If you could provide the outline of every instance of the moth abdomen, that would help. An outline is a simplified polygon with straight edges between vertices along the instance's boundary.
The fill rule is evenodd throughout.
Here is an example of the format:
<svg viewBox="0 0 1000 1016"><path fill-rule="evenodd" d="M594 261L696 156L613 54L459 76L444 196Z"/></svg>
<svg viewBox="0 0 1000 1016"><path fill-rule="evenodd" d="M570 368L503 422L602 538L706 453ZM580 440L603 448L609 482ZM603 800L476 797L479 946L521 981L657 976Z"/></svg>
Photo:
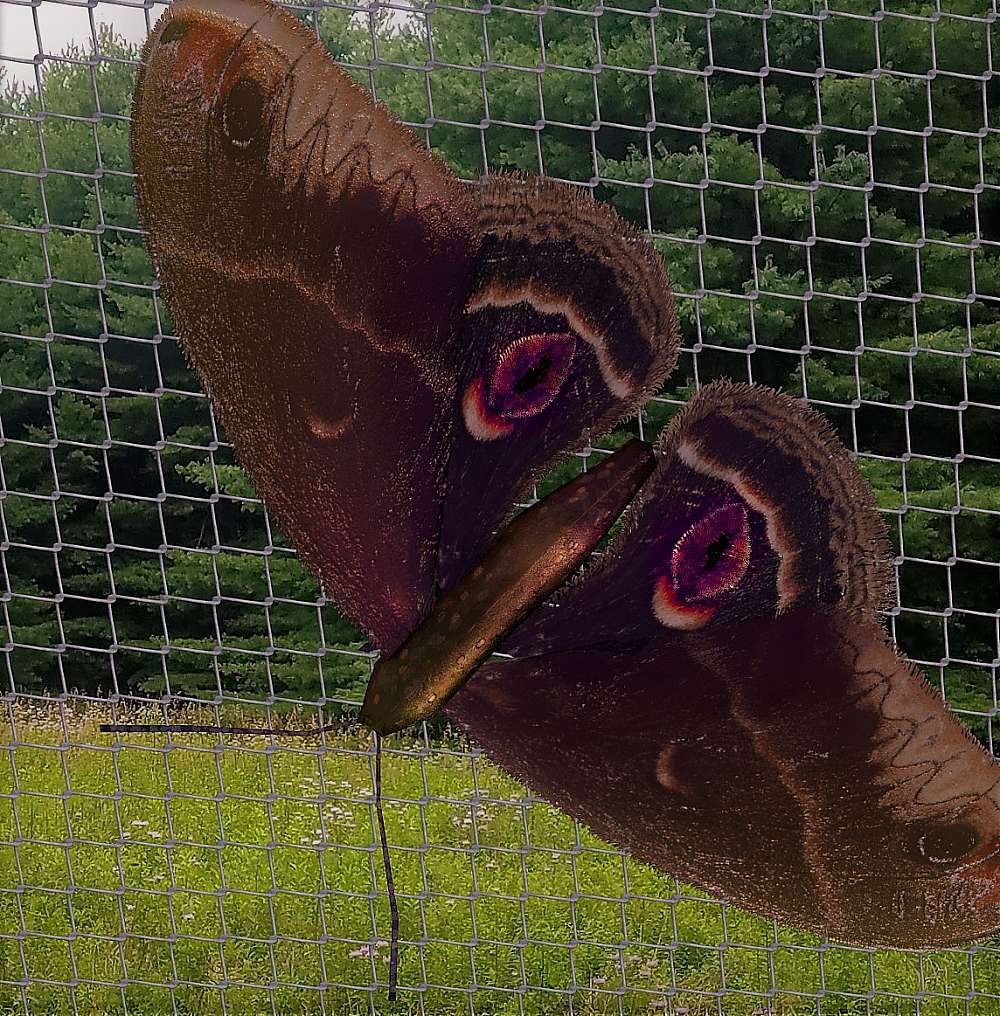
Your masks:
<svg viewBox="0 0 1000 1016"><path fill-rule="evenodd" d="M360 719L383 735L413 724L438 711L526 613L554 591L586 558L652 471L654 462L651 447L633 439L592 470L582 474L515 518L499 535L477 566L439 598L433 610L394 656L380 659L369 683Z"/></svg>

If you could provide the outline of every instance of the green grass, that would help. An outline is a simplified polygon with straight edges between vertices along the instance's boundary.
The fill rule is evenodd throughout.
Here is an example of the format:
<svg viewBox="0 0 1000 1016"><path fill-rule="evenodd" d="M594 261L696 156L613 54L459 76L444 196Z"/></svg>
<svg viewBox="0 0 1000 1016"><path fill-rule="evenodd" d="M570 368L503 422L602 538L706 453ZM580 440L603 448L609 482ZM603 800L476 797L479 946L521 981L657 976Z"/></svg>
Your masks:
<svg viewBox="0 0 1000 1016"><path fill-rule="evenodd" d="M621 857L584 832L577 848L572 823L454 740L427 748L404 737L391 739L383 762L386 817L401 914L400 998L394 1006L386 1001L388 911L372 812L370 742L348 731L328 739L327 748L287 743L269 748L264 740L178 735L166 753L163 736L127 736L119 746L96 729L104 715L68 714L64 729L57 704L12 710L0 761L0 1013L58 1013L159 1014L272 1013L271 992L280 1015L370 1013L374 980L377 1013L469 1014L468 985L478 984L473 1011L481 1016L514 1014L719 1013L718 992L726 1015L817 1013L816 993L824 988L823 1014L1000 1014L1000 951L985 948L920 955L820 946L817 938L786 930L705 899L696 891Z"/></svg>

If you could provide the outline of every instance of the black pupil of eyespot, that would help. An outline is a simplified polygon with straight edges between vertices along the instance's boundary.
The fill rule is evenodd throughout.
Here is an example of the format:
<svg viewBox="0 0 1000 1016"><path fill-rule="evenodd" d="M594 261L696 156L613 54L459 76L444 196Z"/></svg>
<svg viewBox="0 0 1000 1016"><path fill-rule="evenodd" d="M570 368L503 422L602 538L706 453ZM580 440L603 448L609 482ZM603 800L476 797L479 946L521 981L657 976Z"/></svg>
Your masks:
<svg viewBox="0 0 1000 1016"><path fill-rule="evenodd" d="M705 559L705 569L710 571L718 564L725 554L732 541L732 537L727 533L722 533L707 547Z"/></svg>
<svg viewBox="0 0 1000 1016"><path fill-rule="evenodd" d="M514 386L515 393L522 394L532 389L545 379L552 365L551 357L543 355L521 376Z"/></svg>

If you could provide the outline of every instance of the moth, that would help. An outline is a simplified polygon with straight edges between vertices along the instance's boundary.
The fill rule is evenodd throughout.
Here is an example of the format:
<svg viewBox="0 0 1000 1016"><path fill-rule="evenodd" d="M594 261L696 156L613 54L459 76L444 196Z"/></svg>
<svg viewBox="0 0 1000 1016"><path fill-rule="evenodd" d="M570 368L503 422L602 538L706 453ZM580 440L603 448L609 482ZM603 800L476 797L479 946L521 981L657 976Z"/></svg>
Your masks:
<svg viewBox="0 0 1000 1016"><path fill-rule="evenodd" d="M725 382L704 387L672 421L654 449L630 442L599 467L510 521L513 504L556 461L635 410L657 390L678 358L678 323L666 270L649 242L611 209L571 186L529 176L497 175L467 185L335 64L313 33L266 0L175 0L148 40L135 96L132 144L140 216L185 349L256 488L330 596L382 650L361 716L383 734L444 708L496 761L538 793L639 859L754 911L851 944L910 947L970 942L1000 928L1000 769L888 639L878 618L892 584L886 537L870 489L825 421L802 403L770 389ZM587 557L622 512L620 530L600 557Z"/></svg>

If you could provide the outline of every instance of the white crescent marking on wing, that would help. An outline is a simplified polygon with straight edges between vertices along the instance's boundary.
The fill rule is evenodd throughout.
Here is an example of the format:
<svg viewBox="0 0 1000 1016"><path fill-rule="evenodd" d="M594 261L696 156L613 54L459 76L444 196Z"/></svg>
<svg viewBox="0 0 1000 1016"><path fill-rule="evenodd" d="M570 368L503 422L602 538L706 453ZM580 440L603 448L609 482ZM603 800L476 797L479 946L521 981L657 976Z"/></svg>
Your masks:
<svg viewBox="0 0 1000 1016"><path fill-rule="evenodd" d="M775 519L776 506L765 501L758 492L748 484L739 472L710 463L696 449L692 443L684 441L678 446L677 453L681 461L690 468L698 472L730 483L749 506L765 517L768 542L779 558L777 584L779 612L787 610L800 592L791 573L796 552L783 538Z"/></svg>
<svg viewBox="0 0 1000 1016"><path fill-rule="evenodd" d="M489 286L470 300L466 308L466 313L473 313L488 306L507 307L523 302L529 303L541 314L561 314L575 333L594 349L605 385L619 399L625 399L633 393L635 387L627 378L619 376L611 365L605 340L580 314L573 304L566 300L560 301L547 298L529 283L515 288L505 289Z"/></svg>

